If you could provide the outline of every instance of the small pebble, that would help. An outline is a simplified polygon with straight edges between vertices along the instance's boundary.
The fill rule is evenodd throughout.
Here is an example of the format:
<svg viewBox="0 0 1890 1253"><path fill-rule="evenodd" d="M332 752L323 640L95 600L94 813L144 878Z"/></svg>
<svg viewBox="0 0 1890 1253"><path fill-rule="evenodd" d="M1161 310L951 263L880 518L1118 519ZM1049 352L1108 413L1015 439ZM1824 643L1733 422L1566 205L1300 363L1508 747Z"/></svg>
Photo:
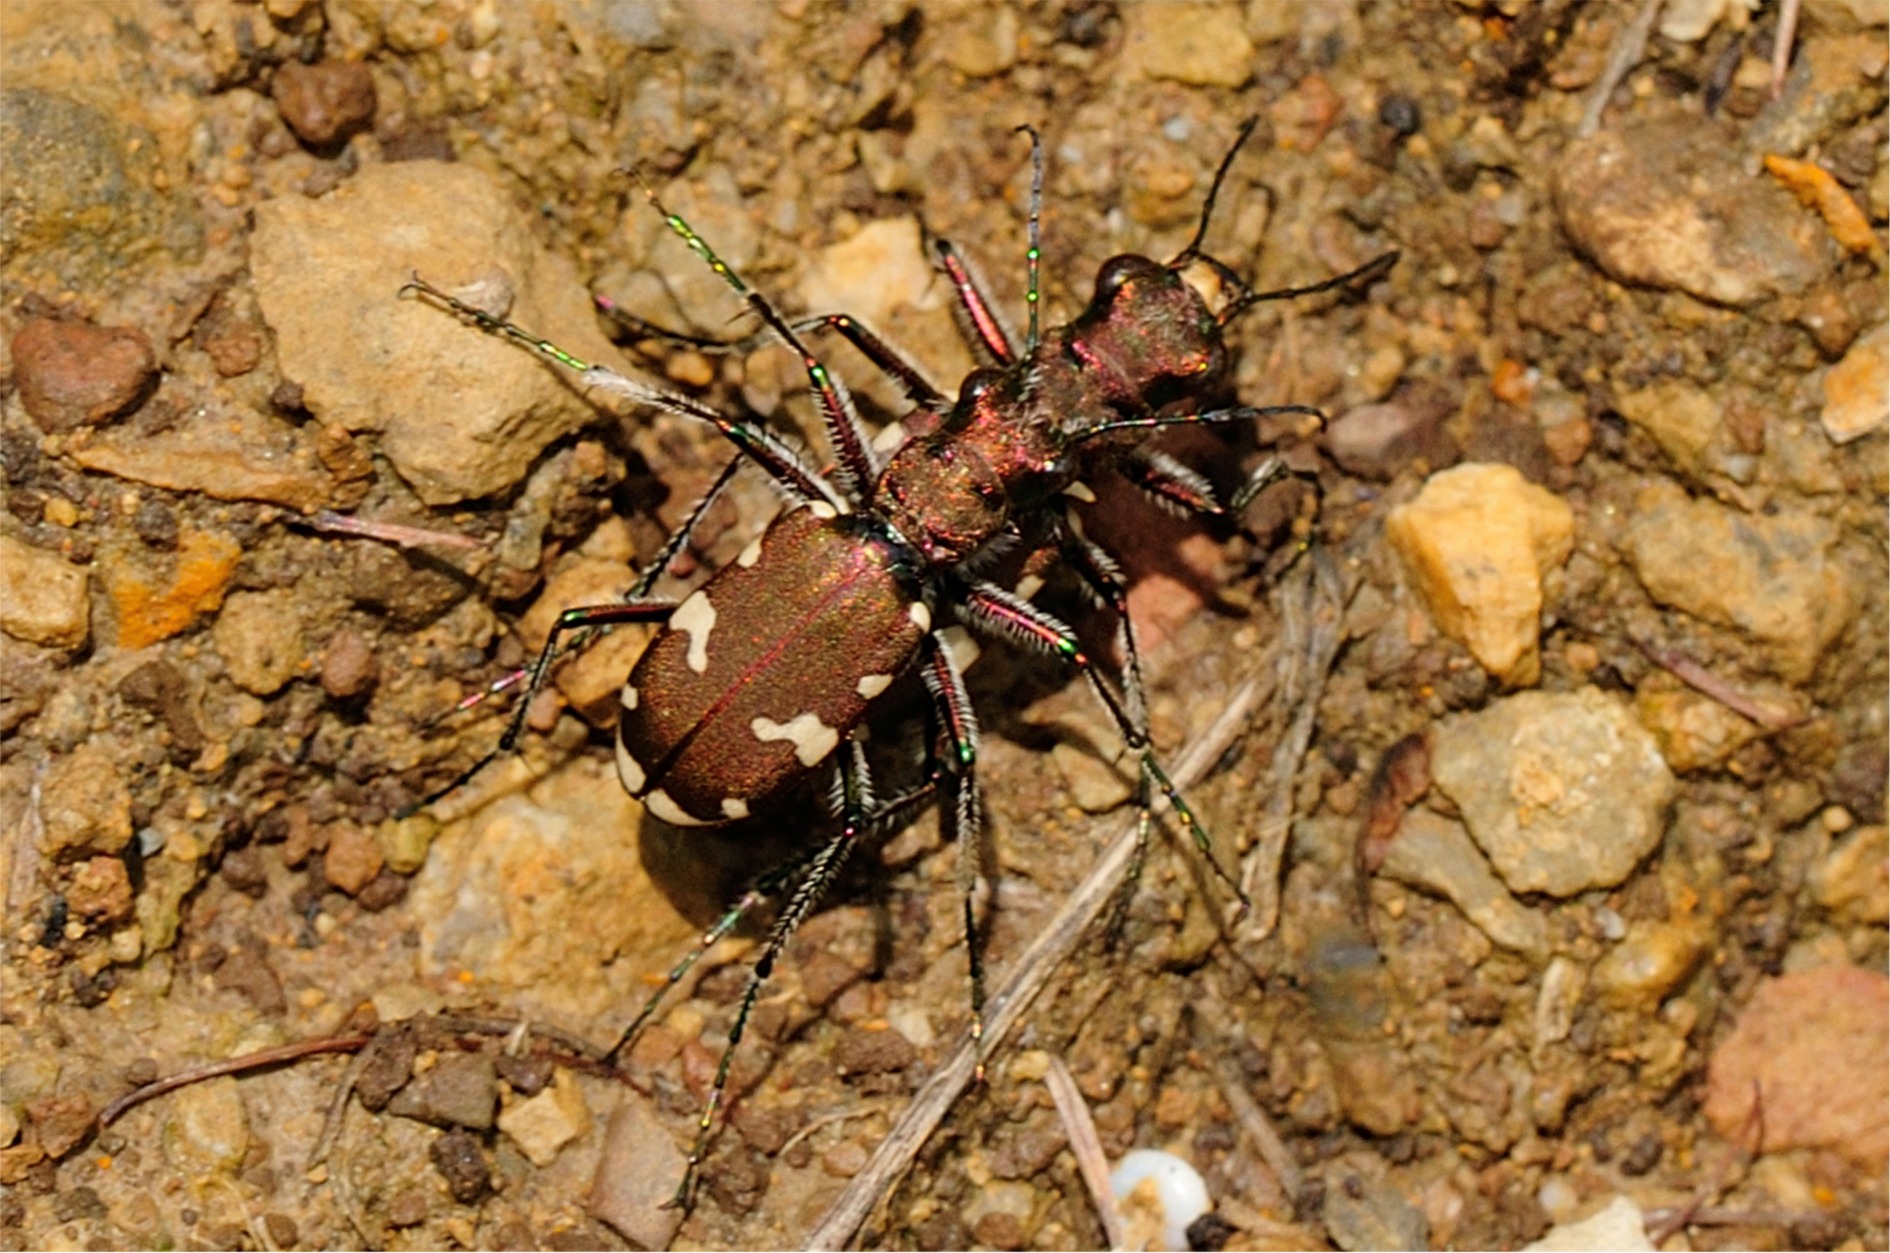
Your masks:
<svg viewBox="0 0 1890 1253"><path fill-rule="evenodd" d="M463 1205L475 1204L486 1197L492 1190L491 1170L485 1158L478 1138L466 1130L455 1128L441 1136L430 1146L429 1155L436 1169L445 1180L454 1199Z"/></svg>
<svg viewBox="0 0 1890 1253"><path fill-rule="evenodd" d="M1448 718L1438 723L1433 737L1432 772L1436 785L1460 807L1466 827L1511 891L1565 896L1621 883L1660 840L1676 785L1654 739L1620 699L1588 686L1572 693L1523 692L1474 713Z"/></svg>
<svg viewBox="0 0 1890 1253"><path fill-rule="evenodd" d="M400 1089L386 1107L390 1113L444 1127L460 1127L483 1131L493 1127L497 1096L497 1075L492 1057L482 1053L453 1053L442 1057L437 1064Z"/></svg>
<svg viewBox="0 0 1890 1253"><path fill-rule="evenodd" d="M137 328L101 327L88 321L38 318L29 320L11 341L15 378L24 407L43 432L54 434L103 423L136 407L148 397L157 383L157 362L149 339Z"/></svg>
<svg viewBox="0 0 1890 1253"><path fill-rule="evenodd" d="M1651 1014L1694 970L1710 945L1711 932L1694 918L1665 921L1638 921L1629 923L1625 937L1594 966L1590 983L1604 1003Z"/></svg>
<svg viewBox="0 0 1890 1253"><path fill-rule="evenodd" d="M591 1116L582 1091L571 1072L559 1069L551 1085L536 1095L516 1102L501 1112L496 1120L500 1130L510 1137L533 1164L542 1167L550 1165L564 1146L591 1130Z"/></svg>
<svg viewBox="0 0 1890 1253"><path fill-rule="evenodd" d="M392 1029L382 1031L369 1047L369 1054L355 1082L355 1092L366 1109L377 1112L387 1107L391 1099L410 1079L417 1050L413 1037L405 1031Z"/></svg>
<svg viewBox="0 0 1890 1253"><path fill-rule="evenodd" d="M1322 438L1333 459L1350 474L1384 483L1420 461L1433 469L1449 464L1457 452L1441 423L1447 413L1422 397L1361 406L1348 411L1333 421Z"/></svg>
<svg viewBox="0 0 1890 1253"><path fill-rule="evenodd" d="M306 654L300 624L300 606L293 590L283 588L262 592L237 592L230 595L212 630L212 639L231 676L240 688L259 696L272 695L297 675Z"/></svg>
<svg viewBox="0 0 1890 1253"><path fill-rule="evenodd" d="M850 1178L858 1173L865 1165L868 1157L867 1149L856 1140L849 1139L832 1146L822 1157L822 1168L827 1174L839 1178Z"/></svg>
<svg viewBox="0 0 1890 1253"><path fill-rule="evenodd" d="M590 1215L606 1223L634 1244L649 1249L667 1248L683 1221L682 1210L668 1207L687 1163L668 1130L641 1099L630 1093L611 1118L586 1207Z"/></svg>
<svg viewBox="0 0 1890 1253"><path fill-rule="evenodd" d="M66 895L67 904L74 914L89 921L110 924L124 921L132 915L133 892L124 861L118 857L95 857L81 863L75 868Z"/></svg>
<svg viewBox="0 0 1890 1253"><path fill-rule="evenodd" d="M364 909L370 912L379 912L403 901L410 891L410 878L384 868L355 894L356 901Z"/></svg>
<svg viewBox="0 0 1890 1253"><path fill-rule="evenodd" d="M409 1227L417 1225L425 1220L429 1211L426 1195L417 1187L406 1187L397 1192L389 1202L387 1208L387 1219L390 1225L396 1227Z"/></svg>
<svg viewBox="0 0 1890 1253"><path fill-rule="evenodd" d="M1322 1217L1334 1244L1341 1250L1422 1249L1430 1248L1428 1225L1425 1217L1380 1170L1352 1169L1337 1163L1327 1170Z"/></svg>
<svg viewBox="0 0 1890 1253"><path fill-rule="evenodd" d="M1861 593L1856 575L1840 553L1841 529L1831 520L1809 510L1784 507L1766 513L1749 513L1689 494L1677 484L1665 479L1653 482L1632 500L1619 547L1654 600L1706 621L1738 629L1758 642L1774 672L1792 684L1808 680L1860 608Z"/></svg>
<svg viewBox="0 0 1890 1253"><path fill-rule="evenodd" d="M1716 304L1744 306L1769 296L1800 292L1828 272L1820 225L1769 180L1758 182L1744 169L1741 156L1691 119L1676 118L1645 124L1605 128L1565 146L1557 156L1555 202L1563 228L1573 243L1615 279L1629 284L1680 290Z"/></svg>
<svg viewBox="0 0 1890 1253"><path fill-rule="evenodd" d="M360 632L344 627L332 636L322 656L320 682L327 695L336 700L346 700L360 695L374 686L379 678L378 661L370 644Z"/></svg>
<svg viewBox="0 0 1890 1253"><path fill-rule="evenodd" d="M312 65L291 62L278 69L270 89L285 122L310 148L325 148L364 128L372 120L377 103L375 83L369 68L358 62L327 61Z"/></svg>
<svg viewBox="0 0 1890 1253"><path fill-rule="evenodd" d="M1239 87L1250 79L1256 68L1256 51L1245 31L1239 8L1196 4L1130 5L1121 12L1125 28L1122 60L1145 78L1169 80L1197 86Z"/></svg>
<svg viewBox="0 0 1890 1253"><path fill-rule="evenodd" d="M169 1099L162 1141L166 1153L177 1167L195 1177L208 1172L234 1172L248 1151L250 1140L247 1110L238 1080L228 1075L182 1088Z"/></svg>
<svg viewBox="0 0 1890 1253"><path fill-rule="evenodd" d="M1532 686L1540 676L1539 640L1544 577L1567 560L1573 548L1573 514L1566 503L1505 464L1466 464L1432 475L1416 498L1392 511L1386 523L1385 535L1399 553L1438 630L1465 645L1486 671L1512 686Z"/></svg>
<svg viewBox="0 0 1890 1253"><path fill-rule="evenodd" d="M349 824L342 824L331 830L323 866L324 876L331 885L351 896L361 892L381 871L384 860L379 841L374 834Z"/></svg>
<svg viewBox="0 0 1890 1253"><path fill-rule="evenodd" d="M1626 1196L1617 1196L1604 1208L1582 1220L1558 1224L1541 1239L1525 1246L1526 1253L1575 1253L1582 1250L1615 1250L1621 1253L1651 1253L1655 1247L1647 1237L1643 1215L1638 1206Z"/></svg>
<svg viewBox="0 0 1890 1253"><path fill-rule="evenodd" d="M262 1014L281 1015L286 1009L286 1000L280 978L263 955L245 948L240 948L228 956L217 968L214 978L215 986L221 990L236 992L244 997Z"/></svg>
<svg viewBox="0 0 1890 1253"><path fill-rule="evenodd" d="M252 844L230 850L223 855L218 867L219 876L232 888L254 899L259 899L267 889L268 883L266 870L260 848Z"/></svg>
<svg viewBox="0 0 1890 1253"><path fill-rule="evenodd" d="M1880 326L1855 341L1841 361L1827 371L1823 385L1822 424L1829 438L1836 443L1847 443L1883 426L1890 411L1890 384L1886 384L1886 374L1890 372L1890 328Z"/></svg>
<svg viewBox="0 0 1890 1253"><path fill-rule="evenodd" d="M1710 1055L1704 1113L1727 1141L1745 1144L1755 1124L1763 1134L1763 1153L1802 1148L1833 1148L1875 1178L1890 1152L1890 1045L1883 1027L1890 1010L1890 982L1880 970L1829 964L1764 980L1740 1012L1734 1030ZM1755 1098L1761 1102L1762 1119L1751 1117Z"/></svg>
<svg viewBox="0 0 1890 1253"><path fill-rule="evenodd" d="M90 740L51 764L41 785L41 851L56 860L119 854L132 837L131 797L120 762L112 749Z"/></svg>
<svg viewBox="0 0 1890 1253"><path fill-rule="evenodd" d="M52 1158L63 1157L90 1134L97 1110L90 1097L84 1091L72 1091L43 1097L28 1104L25 1110L27 1119L33 1126L39 1146Z"/></svg>
<svg viewBox="0 0 1890 1253"><path fill-rule="evenodd" d="M0 631L24 642L71 650L83 646L89 636L90 624L87 569L71 564L56 554L0 534Z"/></svg>

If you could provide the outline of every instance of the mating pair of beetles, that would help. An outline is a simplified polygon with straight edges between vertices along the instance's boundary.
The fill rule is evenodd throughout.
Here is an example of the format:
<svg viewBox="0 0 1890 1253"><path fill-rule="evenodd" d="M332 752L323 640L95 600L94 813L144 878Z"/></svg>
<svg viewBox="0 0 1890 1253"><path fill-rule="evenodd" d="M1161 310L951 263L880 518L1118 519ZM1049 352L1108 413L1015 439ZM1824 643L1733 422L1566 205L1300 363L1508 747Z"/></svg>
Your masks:
<svg viewBox="0 0 1890 1253"><path fill-rule="evenodd" d="M739 452L620 602L566 610L527 676L529 685L497 747L436 797L517 744L528 705L556 658L594 629L633 621L662 626L624 682L614 756L622 784L655 817L678 826L720 825L761 813L813 771L830 772L838 829L789 866L770 874L723 915L625 1031L611 1057L624 1048L701 954L768 895L786 895L744 989L675 1201L686 1205L748 1016L786 941L818 903L861 837L896 824L935 792L954 821L969 959L972 1038L982 1038L983 979L972 905L982 814L975 766L980 736L964 680L943 632L953 622L1065 661L1088 680L1139 762L1139 868L1159 790L1222 883L1246 900L1214 857L1203 829L1153 755L1127 591L1113 559L1083 535L1072 509L1096 473L1119 472L1170 506L1205 514L1230 514L1286 471L1270 458L1231 502L1222 505L1205 478L1142 442L1160 426L1237 423L1276 414L1320 415L1305 405L1208 407L1226 367L1225 326L1259 302L1372 283L1398 259L1390 252L1358 270L1311 286L1260 294L1202 248L1216 196L1255 120L1249 120L1215 173L1192 241L1168 263L1122 254L1102 264L1089 305L1071 322L1038 334L1042 143L1032 129L1033 181L1029 206L1028 329L1019 348L950 244L934 244L985 364L965 377L954 400L870 331L842 313L792 321L739 277L692 228L644 190L667 224L802 361L833 457L828 473L768 428L588 363L419 279L409 284L487 331L507 337L578 375L582 388L712 424ZM757 540L680 602L651 595L654 585L738 467L750 462L766 472L789 503ZM1115 617L1121 670L1108 677L1068 625L982 575L997 554L1017 549L1064 563ZM893 797L876 796L858 732L877 698L913 668L930 691L934 728L925 781ZM903 442L887 456L875 448L845 389L806 342L810 333L837 332L906 391L914 406ZM638 335L654 329L626 317Z"/></svg>

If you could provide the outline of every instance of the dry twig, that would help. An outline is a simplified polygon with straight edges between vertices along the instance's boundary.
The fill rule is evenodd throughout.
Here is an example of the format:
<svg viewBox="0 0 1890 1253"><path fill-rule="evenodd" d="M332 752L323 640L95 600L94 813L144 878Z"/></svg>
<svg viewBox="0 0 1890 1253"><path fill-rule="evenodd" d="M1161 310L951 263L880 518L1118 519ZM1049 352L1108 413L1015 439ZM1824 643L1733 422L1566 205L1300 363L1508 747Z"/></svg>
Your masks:
<svg viewBox="0 0 1890 1253"><path fill-rule="evenodd" d="M323 509L308 519L308 526L319 532L376 539L405 549L442 548L465 550L480 550L483 546L479 541L459 534L361 518Z"/></svg>
<svg viewBox="0 0 1890 1253"><path fill-rule="evenodd" d="M1283 596L1280 652L1284 674L1275 693L1275 705L1292 714L1272 760L1266 811L1259 825L1259 838L1245 858L1241 886L1255 904L1242 935L1245 940L1259 941L1271 933L1278 920L1280 877L1296 792L1294 783L1310 742L1324 685L1342 640L1344 610L1357 586L1356 579L1348 586L1330 557L1316 549L1302 566L1309 572Z"/></svg>
<svg viewBox="0 0 1890 1253"><path fill-rule="evenodd" d="M1663 0L1645 0L1641 10L1615 41L1603 70L1594 85L1577 129L1577 136L1584 137L1591 135L1599 128L1602 116L1614 91L1625 77L1642 60L1647 42L1663 4Z"/></svg>
<svg viewBox="0 0 1890 1253"><path fill-rule="evenodd" d="M1698 691L1769 731L1779 731L1799 725L1808 720L1804 714L1794 709L1783 708L1780 703L1749 695L1682 653L1641 637L1632 637L1635 644L1649 659Z"/></svg>
<svg viewBox="0 0 1890 1253"><path fill-rule="evenodd" d="M320 1054L350 1052L362 1049L373 1039L373 1034L355 1034L293 1043L187 1068L171 1076L151 1082L121 1096L109 1104L99 1115L97 1126L103 1129L136 1105L184 1087L216 1077L238 1074Z"/></svg>
<svg viewBox="0 0 1890 1253"><path fill-rule="evenodd" d="M1057 1109L1073 1154L1104 1229L1108 1248L1113 1251L1125 1247L1125 1223L1116 1200L1106 1157L1091 1113L1067 1067L1060 1057L1051 1055L1045 1081Z"/></svg>

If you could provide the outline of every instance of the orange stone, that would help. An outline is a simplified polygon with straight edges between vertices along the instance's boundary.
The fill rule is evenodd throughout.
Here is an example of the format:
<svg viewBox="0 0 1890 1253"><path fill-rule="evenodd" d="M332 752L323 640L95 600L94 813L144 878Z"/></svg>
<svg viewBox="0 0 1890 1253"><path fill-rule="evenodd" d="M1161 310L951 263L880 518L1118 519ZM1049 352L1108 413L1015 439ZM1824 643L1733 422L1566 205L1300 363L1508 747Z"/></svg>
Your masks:
<svg viewBox="0 0 1890 1253"><path fill-rule="evenodd" d="M167 584L157 585L139 571L114 563L104 566L106 586L116 613L119 647L130 649L143 648L181 633L202 616L220 607L242 552L236 541L222 534L191 531L183 535L174 574Z"/></svg>

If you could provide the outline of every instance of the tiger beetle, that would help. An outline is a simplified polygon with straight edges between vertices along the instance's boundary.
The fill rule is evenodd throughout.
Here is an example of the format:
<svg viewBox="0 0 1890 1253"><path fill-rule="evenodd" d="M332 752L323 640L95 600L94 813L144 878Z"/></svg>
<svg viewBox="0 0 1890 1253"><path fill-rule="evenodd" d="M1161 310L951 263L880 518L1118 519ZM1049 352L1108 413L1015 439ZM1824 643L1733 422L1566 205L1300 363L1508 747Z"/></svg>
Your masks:
<svg viewBox="0 0 1890 1253"><path fill-rule="evenodd" d="M645 184L644 193L667 225L734 291L771 334L800 357L834 457L828 472L765 427L577 357L414 276L407 288L573 372L584 389L710 424L739 451L620 602L566 610L525 677L528 686L496 748L423 804L448 794L518 742L531 701L555 660L597 628L633 622L660 626L623 684L614 758L622 784L654 817L677 826L719 826L762 812L815 770L829 771L839 828L802 859L763 878L712 925L625 1030L608 1056L618 1058L696 961L767 897L787 894L745 985L673 1204L688 1206L738 1045L759 992L796 927L811 914L862 837L893 826L935 792L955 825L975 1043L983 1037L983 970L972 909L982 815L976 770L980 734L944 619L1067 663L1090 684L1137 762L1140 817L1132 880L1144 857L1159 791L1217 878L1246 906L1246 898L1215 856L1204 829L1154 756L1124 579L1109 554L1084 537L1072 504L1093 498L1086 477L1118 471L1171 507L1225 516L1289 471L1270 458L1226 505L1203 476L1140 443L1157 428L1320 413L1304 405L1202 407L1226 371L1225 327L1257 303L1372 283L1390 270L1397 253L1313 286L1259 293L1201 248L1218 191L1256 121L1249 120L1214 174L1192 241L1168 263L1122 254L1102 264L1089 305L1070 323L1038 333L1042 143L1033 129L1027 253L1027 332L1018 348L957 252L943 240L933 244L985 365L970 372L952 400L878 337L843 313L792 321L745 282ZM654 585L738 467L757 464L789 501L774 522L729 564L679 601L653 595ZM981 574L997 552L1017 548L1065 564L1114 617L1121 670L1112 683L1066 623ZM877 797L862 744L864 718L899 676L916 668L929 692L933 728L924 780L890 797ZM841 335L906 392L915 407L890 455L875 447L845 388L803 338L814 331ZM656 333L625 314L625 326Z"/></svg>

